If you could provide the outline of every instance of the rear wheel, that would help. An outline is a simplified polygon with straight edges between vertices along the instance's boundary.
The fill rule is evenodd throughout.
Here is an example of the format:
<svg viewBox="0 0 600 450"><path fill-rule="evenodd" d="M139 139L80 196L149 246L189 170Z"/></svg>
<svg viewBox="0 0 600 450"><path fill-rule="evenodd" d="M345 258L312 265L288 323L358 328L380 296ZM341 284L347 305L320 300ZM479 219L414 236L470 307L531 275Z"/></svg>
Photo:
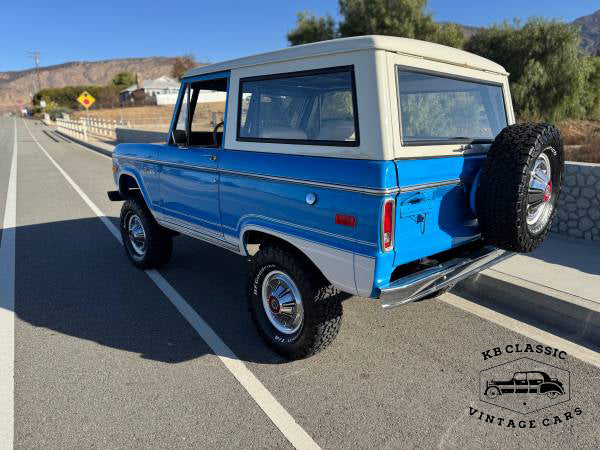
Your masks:
<svg viewBox="0 0 600 450"><path fill-rule="evenodd" d="M482 235L485 240L502 249L519 252L530 252L544 240L556 211L555 207L560 193L564 168L564 156L563 145L559 130L554 126L547 124L517 124L506 127L495 139L487 155L477 190L476 201L477 214Z"/></svg>
<svg viewBox="0 0 600 450"><path fill-rule="evenodd" d="M265 245L254 255L249 272L247 292L248 308L259 333L276 352L289 359L301 359L312 355L322 350L332 342L341 328L342 317L341 292L328 284L319 273L307 263L286 249L273 245Z"/></svg>

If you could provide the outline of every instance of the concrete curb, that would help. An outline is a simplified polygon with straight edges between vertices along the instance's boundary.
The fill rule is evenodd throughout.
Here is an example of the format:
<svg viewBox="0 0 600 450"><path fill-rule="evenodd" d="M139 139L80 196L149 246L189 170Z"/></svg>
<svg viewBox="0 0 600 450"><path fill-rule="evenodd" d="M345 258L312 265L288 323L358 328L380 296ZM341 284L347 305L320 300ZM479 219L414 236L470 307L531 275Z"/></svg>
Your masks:
<svg viewBox="0 0 600 450"><path fill-rule="evenodd" d="M468 300L480 305L552 333L600 352L600 305L592 301L544 286L510 275L492 269L488 270L457 284L453 292L464 297Z"/></svg>
<svg viewBox="0 0 600 450"><path fill-rule="evenodd" d="M67 134L57 130L55 130L56 133L80 145L90 148L90 149L107 156L112 157L112 151L109 150L85 141L79 139Z"/></svg>

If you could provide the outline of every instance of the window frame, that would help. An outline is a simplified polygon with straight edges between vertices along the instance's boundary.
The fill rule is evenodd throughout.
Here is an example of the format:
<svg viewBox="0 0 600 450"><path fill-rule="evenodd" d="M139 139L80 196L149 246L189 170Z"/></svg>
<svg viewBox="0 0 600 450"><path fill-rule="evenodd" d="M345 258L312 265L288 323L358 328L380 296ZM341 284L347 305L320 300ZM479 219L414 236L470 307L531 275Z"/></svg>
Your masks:
<svg viewBox="0 0 600 450"><path fill-rule="evenodd" d="M184 147L186 148L189 147L189 132L188 128L189 110L189 92L188 94L188 98L186 102L186 106L188 109L188 118L186 118L185 130L186 134L186 144L180 144L174 141L174 134L177 128L177 124L178 124L184 97L189 90L190 86L188 82L184 79L181 82L181 86L178 94L178 98L175 107L175 111L173 115L171 124L169 130L169 134L167 142L167 145L171 146Z"/></svg>
<svg viewBox="0 0 600 450"><path fill-rule="evenodd" d="M479 78L450 74L434 70L423 69L395 63L394 68L396 80L396 99L398 111L398 124L400 136L400 142L402 147L409 147L439 145L447 145L460 144L464 145L477 144L491 144L494 139L448 139L444 140L428 139L409 141L404 140L402 125L402 110L400 97L401 95L399 72L401 71L430 75L453 80L463 81L499 87L501 91L506 127L510 123L504 91L504 87L503 83L490 81Z"/></svg>
<svg viewBox="0 0 600 450"><path fill-rule="evenodd" d="M280 144L291 144L321 146L352 147L360 147L360 140L359 123L356 84L355 71L354 65L346 65L307 70L255 76L240 78L238 82L238 97L236 127L236 141L241 142L273 143ZM354 128L355 140L351 141L321 140L309 139L262 138L256 137L240 137L243 94L243 83L247 82L271 80L323 74L339 73L340 72L350 72Z"/></svg>
<svg viewBox="0 0 600 450"><path fill-rule="evenodd" d="M177 100L174 107L175 108L169 129L169 134L166 145L171 146L176 146L183 149L196 148L202 148L225 149L225 134L227 130L227 119L230 93L231 83L230 77L231 75L229 70L205 74L187 78L182 78ZM192 84L213 79L226 79L227 81L225 108L224 114L223 137L220 147L209 147L194 145L190 145L190 134L193 117L190 117L190 112L192 89ZM179 144L175 142L173 138L179 119L186 90L188 94L186 103L187 113L185 126L186 140L186 144Z"/></svg>

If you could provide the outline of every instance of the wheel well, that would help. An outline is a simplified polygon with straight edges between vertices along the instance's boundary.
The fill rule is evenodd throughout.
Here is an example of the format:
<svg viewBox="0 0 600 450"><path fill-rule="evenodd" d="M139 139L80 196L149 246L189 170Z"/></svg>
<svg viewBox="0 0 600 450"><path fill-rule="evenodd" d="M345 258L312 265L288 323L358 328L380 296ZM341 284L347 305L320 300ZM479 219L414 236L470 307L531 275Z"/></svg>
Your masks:
<svg viewBox="0 0 600 450"><path fill-rule="evenodd" d="M321 271L305 253L297 247L289 242L277 236L264 232L256 230L250 230L245 232L243 238L243 244L249 255L253 256L263 245L270 245L277 246L286 250L314 269L315 273L322 278L325 283L330 284L330 283Z"/></svg>
<svg viewBox="0 0 600 450"><path fill-rule="evenodd" d="M136 196L141 196L141 191L136 179L133 176L124 174L120 176L119 181L119 191L124 198L130 198Z"/></svg>

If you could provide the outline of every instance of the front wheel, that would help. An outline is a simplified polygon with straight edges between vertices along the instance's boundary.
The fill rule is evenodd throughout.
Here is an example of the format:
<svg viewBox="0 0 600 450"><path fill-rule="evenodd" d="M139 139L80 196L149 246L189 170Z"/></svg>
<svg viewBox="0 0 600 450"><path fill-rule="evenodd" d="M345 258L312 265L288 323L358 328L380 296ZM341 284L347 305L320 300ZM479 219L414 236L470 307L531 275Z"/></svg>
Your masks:
<svg viewBox="0 0 600 450"><path fill-rule="evenodd" d="M150 212L142 201L134 198L126 200L121 209L120 222L120 228L123 244L127 255L134 265L142 269L148 269L157 268L167 263L171 256L172 252L172 234L157 223Z"/></svg>
<svg viewBox="0 0 600 450"><path fill-rule="evenodd" d="M493 399L497 398L500 394L500 390L496 387L492 386L487 388L485 394L488 398Z"/></svg>
<svg viewBox="0 0 600 450"><path fill-rule="evenodd" d="M555 391L550 391L545 394L551 399L555 399L559 394L559 392Z"/></svg>
<svg viewBox="0 0 600 450"><path fill-rule="evenodd" d="M341 292L324 282L321 276L308 264L285 249L271 245L260 249L253 258L249 273L247 291L248 307L252 318L260 334L271 348L283 356L292 360L304 358L317 353L329 345L337 335L341 326L342 318Z"/></svg>

